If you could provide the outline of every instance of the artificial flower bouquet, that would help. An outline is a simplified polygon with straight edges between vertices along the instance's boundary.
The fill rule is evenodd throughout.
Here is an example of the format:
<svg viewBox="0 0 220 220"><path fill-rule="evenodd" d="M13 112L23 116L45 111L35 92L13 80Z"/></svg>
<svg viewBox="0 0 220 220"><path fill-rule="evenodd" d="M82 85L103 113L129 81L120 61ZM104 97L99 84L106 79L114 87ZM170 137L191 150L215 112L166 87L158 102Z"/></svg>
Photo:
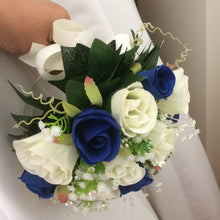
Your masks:
<svg viewBox="0 0 220 220"><path fill-rule="evenodd" d="M56 54L61 55L50 69L37 67L39 72L48 75L48 82L55 86L65 93L66 99L61 101L55 97L48 97L43 101L42 94L36 98L32 92L27 92L21 87L21 91L12 85L13 89L25 103L40 110L39 115L28 116L11 114L20 127L24 128L23 137L17 137L13 144L17 157L25 171L20 178L26 185L28 189L40 197L47 199L55 196L58 202L71 204L75 207L96 210L106 207L106 201L117 198L132 191L139 191L143 187L152 183L155 176L173 153L178 133L178 123L179 114L188 112L189 95L188 86L188 78L184 73L183 69L179 68L173 71L167 65L157 65L161 46L150 46L140 52L139 48L134 41L137 35L133 34L134 40L125 46L121 41L118 46L117 39L107 43L93 38L89 46L82 43L78 36L75 44L66 46L62 39L60 43L55 40L56 44L41 48L36 55L37 63L45 57L45 49L56 46ZM57 63L61 63L64 67L57 72ZM79 36L78 29L73 32ZM61 36L65 39L69 37L65 35ZM49 74L56 71L57 75ZM85 36L89 35L81 31ZM72 21L68 21L70 26Z"/></svg>

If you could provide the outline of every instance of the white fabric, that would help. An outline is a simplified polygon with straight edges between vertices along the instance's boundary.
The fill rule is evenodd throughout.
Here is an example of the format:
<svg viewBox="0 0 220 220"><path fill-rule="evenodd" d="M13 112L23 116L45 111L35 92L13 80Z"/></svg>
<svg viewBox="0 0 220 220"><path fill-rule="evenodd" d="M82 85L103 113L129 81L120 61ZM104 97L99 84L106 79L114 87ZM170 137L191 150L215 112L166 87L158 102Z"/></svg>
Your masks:
<svg viewBox="0 0 220 220"><path fill-rule="evenodd" d="M149 194L149 200L151 204L158 216L160 218L164 220L176 219L181 220L204 220L208 219L212 220L216 220L220 219L220 211L219 213L220 201L219 190L209 163L198 136L196 136L189 140L183 142L179 140L176 144L176 149L173 157L166 165L156 179L155 183L146 187L146 190ZM161 192L157 193L155 186L157 182L162 182Z"/></svg>
<svg viewBox="0 0 220 220"><path fill-rule="evenodd" d="M146 218L150 220L158 220L150 205L143 194L140 192L127 197L127 202L124 197L110 203L109 211L95 214L95 213L85 215L77 213L70 207L65 207L63 204L54 206L50 200L39 199L38 196L29 191L22 182L18 179L24 170L18 161L15 154L12 150L12 146L7 136L8 132L15 134L16 130L12 129L14 122L10 116L10 112L19 114L22 113L24 105L9 85L7 80L11 81L15 84L23 84L25 89L29 90L38 74L34 70L6 53L0 52L1 75L0 86L2 92L0 96L1 110L0 139L0 147L1 151L0 156L0 172L1 176L0 183L0 216L5 216L0 219L19 220L37 220L41 219L48 220L52 219L57 220L63 219L64 220L74 219L85 220L83 219L99 220L104 219L109 220L113 218L119 219L124 218L131 220L138 216L140 218ZM46 91L50 88L45 88L46 83L42 81L39 86Z"/></svg>
<svg viewBox="0 0 220 220"><path fill-rule="evenodd" d="M219 198L219 191L201 144L198 138L195 138L190 141L177 144L177 148L174 156L163 169L157 179L158 181L163 183L162 187L163 191L158 193L153 185L147 188L151 205L150 205L141 192L128 197L126 201L122 198L112 202L109 211L102 213L95 213L84 216L75 212L71 207L66 207L58 205L52 205L49 200L38 199L38 197L27 190L25 186L18 178L22 173L23 169L17 160L14 152L12 152L12 147L7 137L7 133L16 133L12 128L14 123L10 116L10 112L21 114L23 109L23 103L16 95L7 82L7 78L15 84L22 84L26 90L30 89L33 82L38 76L35 70L13 57L1 51L0 56L0 87L1 91L0 98L1 107L0 142L0 172L1 176L0 183L0 215L1 219L17 220L60 219L77 219L81 220L86 219L97 220L105 218L106 220L123 218L129 220L138 219L157 220L157 214L161 220L185 220L196 219L200 220L207 219L215 220L220 219L219 209L220 205ZM116 34L123 33L130 33L130 29L136 30L140 27L141 22L133 1L131 0L78 0L70 1L56 0L57 3L62 5L70 12L72 19L84 25L86 29L92 30L95 36L108 42ZM39 85L39 90L47 91L53 88L42 81ZM149 41L149 37L145 35L145 41ZM58 91L55 89L53 95Z"/></svg>

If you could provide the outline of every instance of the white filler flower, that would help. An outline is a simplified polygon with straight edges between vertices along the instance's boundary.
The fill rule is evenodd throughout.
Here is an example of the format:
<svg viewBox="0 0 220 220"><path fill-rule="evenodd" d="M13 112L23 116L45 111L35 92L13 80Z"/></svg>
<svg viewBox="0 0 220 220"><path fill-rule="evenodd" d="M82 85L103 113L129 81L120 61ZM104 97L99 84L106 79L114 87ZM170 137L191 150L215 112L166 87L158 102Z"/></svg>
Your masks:
<svg viewBox="0 0 220 220"><path fill-rule="evenodd" d="M183 68L180 68L172 72L175 74L176 79L176 83L172 94L165 100L161 99L158 104L158 108L167 113L172 115L181 113L188 114L189 109L190 95L188 88L188 76L184 75L184 71Z"/></svg>
<svg viewBox="0 0 220 220"><path fill-rule="evenodd" d="M157 114L157 106L154 97L149 92L144 90L142 84L138 82L136 82L123 89L116 92L112 97L111 104L111 108L112 114L120 126L122 130L127 136L132 137L136 136L138 134L146 134L154 128L156 122Z"/></svg>
<svg viewBox="0 0 220 220"><path fill-rule="evenodd" d="M71 182L72 178L72 172L79 155L78 156L77 150L74 144L70 145L65 145L53 143L46 143L44 140L44 134L41 132L37 134L21 140L17 140L13 142L13 145L17 155L18 159L24 168L26 170L32 174L37 175L52 184L56 184L65 185Z"/></svg>
<svg viewBox="0 0 220 220"><path fill-rule="evenodd" d="M129 160L127 156L125 156L117 155L112 161L104 163L105 167L105 173L108 178L112 178L115 179L120 180L120 185L125 186L134 184L140 181L145 175L145 169L141 167L135 162L131 160Z"/></svg>
<svg viewBox="0 0 220 220"><path fill-rule="evenodd" d="M119 197L120 195L120 190L118 189L114 189L110 183L106 181L107 182L99 182L97 187L97 191L93 190L91 191L87 194L84 193L77 196L80 198L78 199L91 201L102 200L111 200Z"/></svg>

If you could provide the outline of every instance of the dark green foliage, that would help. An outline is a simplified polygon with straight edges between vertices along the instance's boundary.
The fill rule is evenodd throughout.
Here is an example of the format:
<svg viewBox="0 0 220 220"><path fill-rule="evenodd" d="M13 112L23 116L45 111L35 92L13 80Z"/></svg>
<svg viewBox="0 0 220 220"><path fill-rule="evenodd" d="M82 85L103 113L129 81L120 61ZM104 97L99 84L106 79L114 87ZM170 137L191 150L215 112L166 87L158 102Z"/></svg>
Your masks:
<svg viewBox="0 0 220 220"><path fill-rule="evenodd" d="M48 109L48 106L42 105L39 100L36 100L34 99L30 96L26 96L22 93L9 81L9 83L12 87L16 93L25 103L37 108L44 111Z"/></svg>
<svg viewBox="0 0 220 220"><path fill-rule="evenodd" d="M33 135L37 133L39 133L40 129L39 130L38 124L39 120L35 120L29 125L25 124L28 123L33 119L35 118L39 118L43 117L46 112L51 109L50 105L47 104L47 105L41 103L42 100L44 103L49 101L52 98L50 97L46 98L46 100L32 99L34 98L31 96L27 96L22 93L10 82L9 82L12 87L18 96L27 104L33 107L41 110L41 114L31 116L25 115L19 115L11 113L11 114L13 118L17 123L17 124L22 121L24 121L27 123L21 123L20 125L23 129L24 127L24 134L23 136L25 137ZM53 106L57 106L55 105L60 102L60 100L55 98L52 104ZM50 119L46 117L44 120L45 123L50 122L52 121ZM55 113L55 114L57 117L58 118L62 116L61 114ZM57 108L61 111L63 111L63 109L61 105Z"/></svg>
<svg viewBox="0 0 220 220"><path fill-rule="evenodd" d="M86 76L93 78L102 96L104 102L103 107L106 111L111 112L111 96L117 91L124 88L133 83L142 81L145 77L133 74L131 70L132 65L136 62L140 63L142 67L142 70L148 70L156 67L161 47L155 46L151 51L150 46L145 50L136 58L138 47L137 46L121 54L121 47L116 48L116 42L113 41L107 44L98 39L95 39L92 44L91 49L81 44L77 44L76 47L61 47L61 50L65 73L65 79L58 81L51 81L49 82L66 93L66 97L68 102L82 110L91 106L90 102L84 90L84 81ZM34 99L30 96L25 95L9 82L17 94L25 103L41 110L43 114L38 117L42 117L50 108L50 105L44 105L38 100ZM26 129L27 135L33 134L39 132L38 124L38 120L35 120L31 125L21 124L22 127ZM27 122L31 121L35 117L11 114L17 123L23 120ZM54 107L60 100L55 99L53 105ZM72 118L68 123L68 128L71 128ZM50 119L46 117L43 121L49 123ZM63 116L56 113L54 115L58 118ZM58 110L63 110L61 105ZM135 33L132 31L133 37L135 37ZM47 98L46 101L50 99L51 98Z"/></svg>
<svg viewBox="0 0 220 220"><path fill-rule="evenodd" d="M114 40L112 41L108 44L115 52L116 48L116 41Z"/></svg>
<svg viewBox="0 0 220 220"><path fill-rule="evenodd" d="M117 52L113 50L110 46L101 41L97 39L95 39L90 50L89 58L88 62L89 66L88 75L89 76L97 83L95 84L99 84L107 79L111 76L115 69L115 66L119 63L120 57Z"/></svg>
<svg viewBox="0 0 220 220"><path fill-rule="evenodd" d="M130 70L131 67L134 62L140 62L144 70L156 67L157 62L160 50L160 47L156 46L150 51L150 47L145 51L140 54L139 58L135 61L135 56L139 47L136 46L130 50L120 54L121 48L116 49L116 44L114 40L108 44L106 44L98 39L94 39L91 49L81 44L77 44L75 48L63 47L61 49L65 72L65 78L60 81L51 81L51 83L67 93L67 99L72 104L74 104L78 107L84 107L89 104L84 92L82 84L77 84L76 81L84 83L85 77L88 76L94 80L101 92L103 99L105 99L112 95L116 91L125 87L134 82L143 80L144 78L133 74ZM82 96L82 100L77 97L71 97L74 96ZM81 101L77 101L78 98ZM78 103L82 101L82 104Z"/></svg>
<svg viewBox="0 0 220 220"><path fill-rule="evenodd" d="M74 77L75 63L76 52L76 48L74 47L61 47L61 51L63 60L65 75L65 79L70 79Z"/></svg>
<svg viewBox="0 0 220 220"><path fill-rule="evenodd" d="M151 143L149 139L148 141L142 140L141 143L136 143L131 140L130 142L129 140L129 147L133 155L143 156L144 154L149 153L150 153L151 149L154 147Z"/></svg>
<svg viewBox="0 0 220 220"><path fill-rule="evenodd" d="M142 70L149 70L155 68L157 64L159 56L161 49L161 47L157 45L151 50L150 49L150 45L149 47L146 51L142 51L142 52L139 57L136 61L137 62L141 64L142 66Z"/></svg>
<svg viewBox="0 0 220 220"><path fill-rule="evenodd" d="M129 72L130 72L130 69L133 63L134 63L135 55L138 49L138 47L135 47L130 50L125 52L124 54L120 55L120 60L117 66L116 67L114 74L114 77L121 76L123 76Z"/></svg>
<svg viewBox="0 0 220 220"><path fill-rule="evenodd" d="M94 173L99 174L104 174L105 172L105 167L102 162L100 162L96 163L95 165L93 165L95 169Z"/></svg>
<svg viewBox="0 0 220 220"><path fill-rule="evenodd" d="M130 72L124 76L121 80L120 82L120 86L119 88L121 89L126 87L132 83L137 82L139 82L145 79L147 77L136 75L135 75L131 72Z"/></svg>
<svg viewBox="0 0 220 220"><path fill-rule="evenodd" d="M87 47L81 44L77 44L76 47L63 47L62 45L61 50L64 67L65 73L65 77L63 80L57 81L50 81L50 83L56 86L60 89L65 92L65 88L68 81L74 78L84 75L86 76L88 71L88 61L89 53L90 49Z"/></svg>
<svg viewBox="0 0 220 220"><path fill-rule="evenodd" d="M65 91L67 99L68 102L73 105L79 108L80 109L82 109L88 106L89 106L90 102L87 96L86 95L84 88L84 84L81 82L73 80L69 80L67 83Z"/></svg>
<svg viewBox="0 0 220 220"><path fill-rule="evenodd" d="M28 123L34 118L38 116L30 116L18 115L11 113L12 116L14 120L18 123L23 120L27 122ZM24 123L21 124L21 128L22 127L28 130L37 131L36 133L39 132L38 121L35 121L29 125L27 125Z"/></svg>

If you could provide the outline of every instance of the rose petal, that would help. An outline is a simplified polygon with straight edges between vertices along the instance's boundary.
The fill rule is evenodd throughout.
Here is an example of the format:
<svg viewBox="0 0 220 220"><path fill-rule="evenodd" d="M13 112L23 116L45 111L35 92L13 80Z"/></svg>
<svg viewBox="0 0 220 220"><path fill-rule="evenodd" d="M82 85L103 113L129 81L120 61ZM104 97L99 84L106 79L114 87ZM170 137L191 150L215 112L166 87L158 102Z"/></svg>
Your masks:
<svg viewBox="0 0 220 220"><path fill-rule="evenodd" d="M48 182L52 184L68 184L72 179L72 172L76 162L78 155L75 145L69 145L55 144L53 143L49 144L44 141L44 136L41 132L37 134L32 136L21 140L14 141L13 143L18 159L21 163L25 170L29 171L32 174L37 175L43 178Z"/></svg>

